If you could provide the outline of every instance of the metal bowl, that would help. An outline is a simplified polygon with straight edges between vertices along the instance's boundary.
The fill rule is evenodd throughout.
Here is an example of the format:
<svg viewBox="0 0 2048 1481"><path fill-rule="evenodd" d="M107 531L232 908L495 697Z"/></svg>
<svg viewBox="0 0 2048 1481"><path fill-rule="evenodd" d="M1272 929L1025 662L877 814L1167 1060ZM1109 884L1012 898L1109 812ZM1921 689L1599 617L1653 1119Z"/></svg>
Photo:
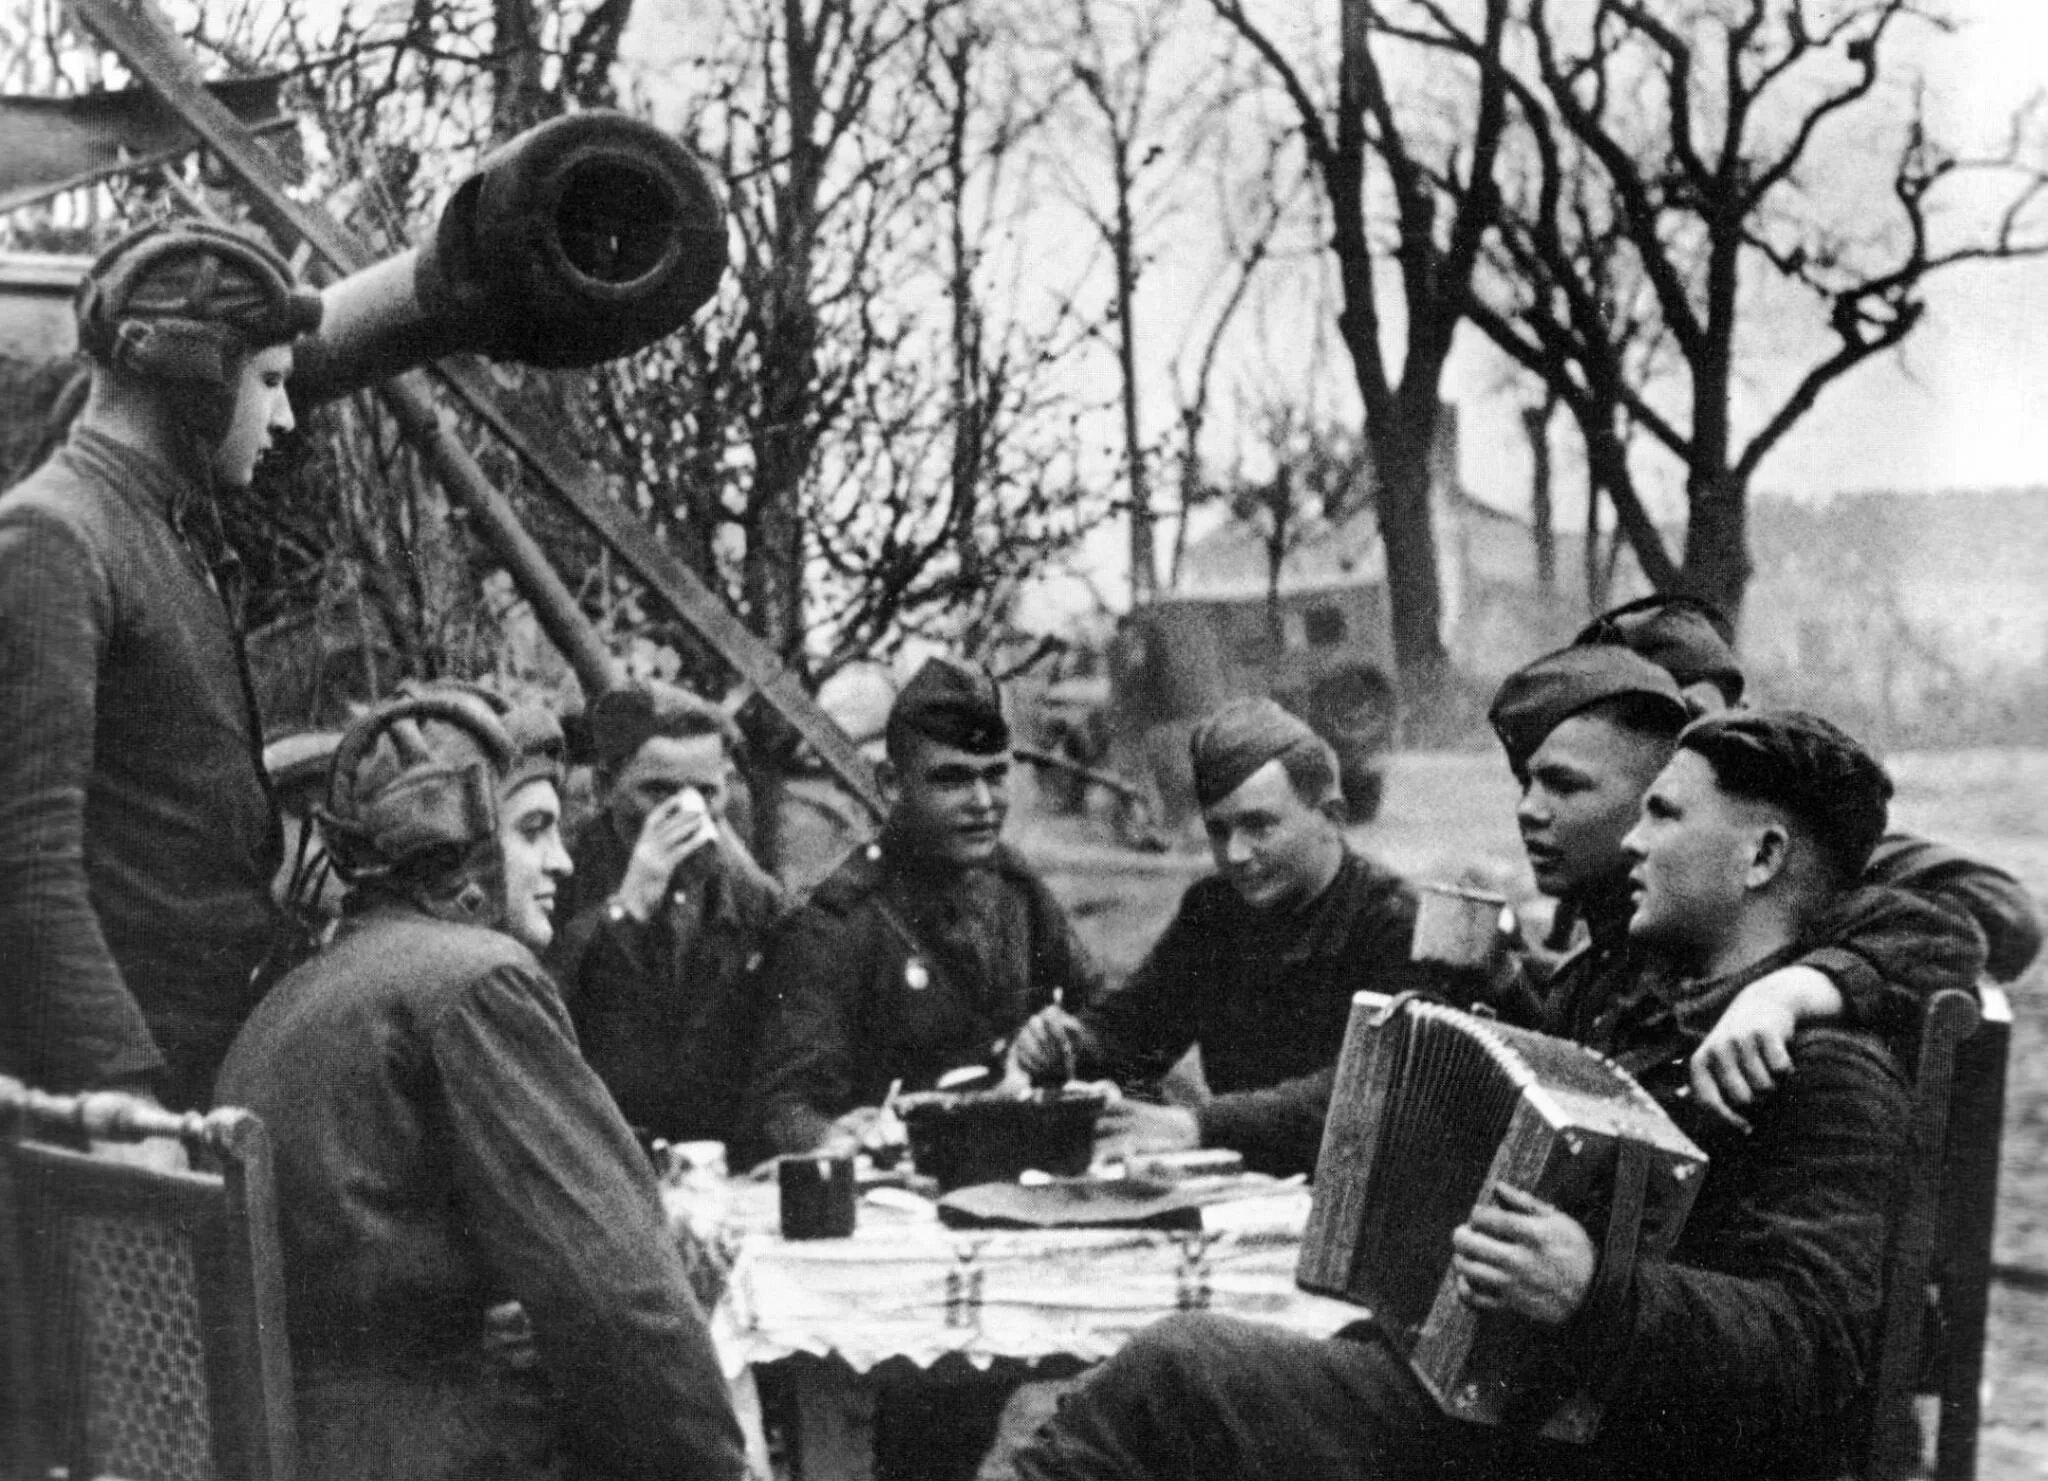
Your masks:
<svg viewBox="0 0 2048 1481"><path fill-rule="evenodd" d="M942 1192L978 1183L1015 1181L1024 1171L1034 1169L1063 1177L1085 1174L1092 1159L1096 1123L1108 1100L1100 1090L1036 1090L1025 1097L993 1092L923 1092L901 1096L895 1105L906 1129L915 1171L936 1181Z"/></svg>

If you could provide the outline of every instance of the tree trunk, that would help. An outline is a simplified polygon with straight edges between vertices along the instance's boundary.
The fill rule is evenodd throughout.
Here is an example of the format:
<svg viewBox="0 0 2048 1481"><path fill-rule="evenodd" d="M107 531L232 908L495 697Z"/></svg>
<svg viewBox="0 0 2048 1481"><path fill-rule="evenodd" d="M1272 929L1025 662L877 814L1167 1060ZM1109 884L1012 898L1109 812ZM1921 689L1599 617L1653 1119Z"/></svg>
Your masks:
<svg viewBox="0 0 2048 1481"><path fill-rule="evenodd" d="M815 132L822 105L816 48L800 7L789 3L784 8L790 144L784 179L776 186L774 248L768 275L760 285L760 413L753 438L754 466L741 584L750 625L798 675L806 672L803 495L814 444L813 409L818 368L818 320L814 302L814 252L824 160ZM762 863L774 870L782 856L782 774L793 758L796 737L778 720L764 715L753 732L759 802L755 830Z"/></svg>
<svg viewBox="0 0 2048 1481"><path fill-rule="evenodd" d="M1752 570L1747 547L1747 491L1739 479L1724 469L1697 475L1688 482L1689 515L1680 585L1686 593L1710 601L1738 624Z"/></svg>
<svg viewBox="0 0 2048 1481"><path fill-rule="evenodd" d="M1441 601L1433 520L1429 449L1434 426L1434 414L1404 416L1403 424L1369 437L1378 471L1377 516L1385 551L1391 635L1403 700L1420 734L1430 733L1450 668L1441 630Z"/></svg>
<svg viewBox="0 0 2048 1481"><path fill-rule="evenodd" d="M491 69L494 77L492 132L494 141L503 143L543 120L551 110L543 78L538 15L535 0L493 0L494 42Z"/></svg>
<svg viewBox="0 0 2048 1481"><path fill-rule="evenodd" d="M1167 590L1176 590L1180 584L1188 542L1190 514L1200 500L1202 489L1202 472L1199 453L1199 442L1205 419L1204 414L1198 407L1184 407L1181 412L1182 444L1179 453L1179 508L1174 528L1167 573Z"/></svg>
<svg viewBox="0 0 2048 1481"><path fill-rule="evenodd" d="M1135 314L1135 294L1137 285L1136 228L1132 210L1133 185L1126 146L1120 143L1116 166L1116 224L1112 242L1116 280L1116 314L1119 332L1118 351L1128 496L1132 606L1143 605L1157 595L1157 571L1154 520L1140 429Z"/></svg>
<svg viewBox="0 0 2048 1481"><path fill-rule="evenodd" d="M1597 478L1589 477L1587 487L1585 542L1583 552L1583 575L1588 615L1597 615L1607 607L1605 586L1602 575L1603 567L1600 557L1601 523L1601 485Z"/></svg>
<svg viewBox="0 0 2048 1481"><path fill-rule="evenodd" d="M1546 597L1554 593L1556 585L1556 551L1550 451L1547 432L1556 398L1550 396L1541 407L1525 407L1522 416L1532 458L1531 491L1533 537L1537 587Z"/></svg>

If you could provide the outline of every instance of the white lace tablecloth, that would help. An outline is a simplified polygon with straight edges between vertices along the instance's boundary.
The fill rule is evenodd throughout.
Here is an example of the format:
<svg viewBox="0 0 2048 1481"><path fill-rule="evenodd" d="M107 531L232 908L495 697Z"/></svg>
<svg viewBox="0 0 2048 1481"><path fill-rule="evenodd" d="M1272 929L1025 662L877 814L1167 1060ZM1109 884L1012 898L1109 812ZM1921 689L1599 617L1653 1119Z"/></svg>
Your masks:
<svg viewBox="0 0 2048 1481"><path fill-rule="evenodd" d="M728 1374L799 1352L837 1356L858 1373L896 1356L925 1367L951 1352L977 1362L1062 1356L1093 1362L1114 1353L1137 1330L1176 1310L1205 1309L1264 1321L1323 1337L1362 1318L1360 1308L1300 1291L1293 1280L1310 1196L1297 1186L1209 1205L1201 1233L1126 1230L972 1231L945 1228L927 1207L898 1207L871 1194L861 1202L855 1235L843 1240L785 1241L774 1230L774 1188L737 1183L721 1216L734 1262L713 1320L714 1334ZM684 1194L670 1193L672 1214L684 1218Z"/></svg>

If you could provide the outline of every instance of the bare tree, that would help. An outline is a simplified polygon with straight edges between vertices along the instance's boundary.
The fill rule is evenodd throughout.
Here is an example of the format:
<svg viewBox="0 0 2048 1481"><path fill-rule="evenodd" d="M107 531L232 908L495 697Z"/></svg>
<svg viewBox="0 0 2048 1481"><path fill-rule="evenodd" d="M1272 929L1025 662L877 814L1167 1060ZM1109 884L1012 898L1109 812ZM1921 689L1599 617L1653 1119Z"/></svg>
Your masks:
<svg viewBox="0 0 2048 1481"><path fill-rule="evenodd" d="M1184 204L1184 162L1200 151L1211 91L1205 76L1213 60L1187 47L1186 0L1064 0L1040 19L1036 46L1055 78L1058 127L1042 157L1061 194L1080 214L1107 255L1112 282L1109 327L1113 335L1132 603L1143 604L1158 593L1157 508L1152 482L1151 447L1143 424L1145 344L1140 318L1141 280L1164 248L1162 228Z"/></svg>
<svg viewBox="0 0 2048 1481"><path fill-rule="evenodd" d="M1901 344L1922 320L1928 279L1958 264L2048 253L2048 183L2038 150L2028 163L2026 112L1998 155L1960 157L1929 136L1916 94L1903 106L1885 81L1901 26L1946 23L1920 0L1722 0L1675 14L1630 0L1602 0L1585 20L1529 0L1524 41L1509 67L1491 36L1458 28L1434 6L1426 38L1500 74L1510 92L1513 139L1502 171L1508 199L1469 309L1474 325L1563 399L1584 438L1589 463L1644 571L1659 589L1685 589L1738 613L1750 578L1746 500L1760 466L1827 389L1863 363ZM1682 553L1668 551L1641 498L1629 440L1637 432L1681 467L1689 519ZM1770 341L1799 362L1773 381L1759 347ZM1790 344L1802 304L1810 306L1810 336ZM1990 189L1998 203L1972 213L1968 198ZM1866 187L1857 167L1881 171Z"/></svg>
<svg viewBox="0 0 2048 1481"><path fill-rule="evenodd" d="M735 2L702 53L698 145L725 182L740 249L718 306L692 331L617 369L609 411L626 454L617 471L630 492L795 670L820 679L852 659L883 655L915 631L959 633L1002 607L1009 587L1099 517L1101 501L1080 495L1068 425L1081 411L1059 391L1049 369L1086 348L1070 292L1027 301L1020 269L1032 250L1017 216L1032 188L1017 177L1020 142L1042 123L1043 106L1013 73L1017 48L1001 7L944 0L753 7Z"/></svg>
<svg viewBox="0 0 2048 1481"><path fill-rule="evenodd" d="M1340 0L1335 107L1319 99L1309 66L1288 56L1270 28L1253 18L1241 0L1210 0L1217 13L1254 47L1295 109L1307 155L1326 198L1341 296L1338 329L1350 355L1365 414L1363 433L1376 469L1376 511L1386 548L1393 645L1406 703L1426 717L1447 676L1431 499L1431 453L1440 416L1439 389L1455 331L1463 317L1482 242L1498 208L1494 169L1507 119L1504 78L1499 63L1509 0L1484 0L1481 38L1460 77L1444 69L1421 95L1400 86L1389 53L1406 54L1417 46L1415 27L1388 26L1373 0ZM1440 127L1444 92L1462 88L1470 100L1456 127ZM1382 293L1399 296L1403 323L1397 347L1383 317ZM1433 5L1399 6L1427 27Z"/></svg>
<svg viewBox="0 0 2048 1481"><path fill-rule="evenodd" d="M1289 403L1268 403L1261 412L1263 453L1274 465L1270 476L1238 482L1228 493L1232 517L1256 534L1264 553L1268 615L1275 652L1282 651L1281 591L1287 559L1354 512L1372 496L1373 470L1360 440L1342 430L1317 423L1312 409L1304 416Z"/></svg>
<svg viewBox="0 0 2048 1481"><path fill-rule="evenodd" d="M1284 222L1295 213L1303 180L1288 183L1277 140L1266 140L1266 167L1254 171L1253 189L1234 188L1218 170L1218 219L1222 237L1222 262L1211 286L1218 303L1205 322L1195 315L1172 367L1178 426L1177 469L1178 504L1167 574L1168 590L1179 586L1194 511L1220 493L1205 475L1201 446L1215 396L1220 353L1262 270L1274 254ZM1241 214L1233 196L1253 196ZM1237 215L1246 214L1251 218L1240 225ZM1227 153L1232 144L1226 139L1220 147Z"/></svg>
<svg viewBox="0 0 2048 1481"><path fill-rule="evenodd" d="M802 673L818 677L920 630L957 634L1005 608L1010 588L1099 517L1103 500L1080 490L1070 430L1084 408L1058 395L1047 367L1088 349L1069 294L1025 300L1014 215L1030 189L1008 177L1006 159L1043 114L1017 106L999 0L792 3L764 11L734 0L722 24L707 25L698 65L661 80L726 189L739 250L720 299L693 327L598 373L497 372L522 415L567 426L631 506ZM394 249L410 241L436 198L505 132L552 112L619 100L617 56L628 0L463 0L437 7L242 1L185 7L178 20L185 37L235 71L285 70L303 81L309 180L361 233ZM450 604L487 615L489 564L371 407L323 414L347 448L322 452L297 495L264 506L275 560L256 561L262 592L330 612L343 626L368 613L384 668L466 670L477 654ZM732 676L604 558L594 540L526 482L514 458L483 445L479 453L619 646L672 655L714 693ZM323 497L320 480L367 480L396 500Z"/></svg>

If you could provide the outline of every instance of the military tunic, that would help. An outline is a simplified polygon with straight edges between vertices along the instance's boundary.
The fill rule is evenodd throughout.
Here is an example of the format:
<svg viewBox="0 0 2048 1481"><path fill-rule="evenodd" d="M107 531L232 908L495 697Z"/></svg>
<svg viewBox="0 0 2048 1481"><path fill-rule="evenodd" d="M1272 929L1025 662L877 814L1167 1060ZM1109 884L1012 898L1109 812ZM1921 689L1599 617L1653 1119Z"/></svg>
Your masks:
<svg viewBox="0 0 2048 1481"><path fill-rule="evenodd" d="M1079 1070L1131 1084L1158 1078L1193 1045L1199 1045L1211 1098L1196 1108L1203 1144L1238 1149L1253 1168L1281 1173L1312 1169L1354 994L1362 989L1393 994L1427 985L1409 956L1417 899L1405 880L1347 848L1335 878L1316 899L1292 908L1254 909L1220 876L1197 881L1186 893L1176 917L1132 976L1081 1016L1087 1044Z"/></svg>
<svg viewBox="0 0 2048 1481"><path fill-rule="evenodd" d="M816 1146L836 1118L855 1107L879 1105L895 1080L907 1090L929 1088L939 1075L964 1065L989 1063L1030 1015L1059 1000L1072 1009L1085 1005L1097 986L1095 970L1044 882L1012 850L1000 848L989 864L965 867L924 858L889 833L850 855L787 920L763 970L770 1008L756 1060L753 1096L769 1141L779 1151L804 1151Z"/></svg>
<svg viewBox="0 0 2048 1481"><path fill-rule="evenodd" d="M1644 1261L1578 1313L1567 1335L1578 1378L1608 1399L1606 1420L1591 1445L1566 1445L1447 1418L1396 1354L1364 1326L1323 1342L1206 1314L1172 1319L1141 1334L1070 1394L1060 1414L1015 1460L1023 1481L1224 1481L1443 1481L1512 1476L1530 1481L1817 1478L1843 1475L1864 1410L1895 1166L1905 1149L1909 1101L1897 1064L1873 1035L1826 1029L1802 1034L1794 1048L1799 1068L1757 1112L1747 1137L1672 1094L1678 1081L1657 1069L1683 1060L1718 1011L1749 983L1796 955L1796 948L1712 983L1667 979L1612 1017L1607 1048L1650 1070L1649 1087L1710 1155L1707 1176L1672 1255ZM1892 959L1885 990L1913 1001L1975 973L1982 951L1961 919L1906 899L1898 910L1924 913L1913 949ZM1604 1009L1598 996L1572 996L1574 1008Z"/></svg>
<svg viewBox="0 0 2048 1481"><path fill-rule="evenodd" d="M0 499L0 959L8 982L0 995L0 1070L59 1091L149 1078L172 1106L202 1103L228 1044L258 995L251 976L271 944L277 918L269 888L281 857L281 832L262 768L259 730L238 631L191 525L206 494L188 474L84 427L52 459Z"/></svg>
<svg viewBox="0 0 2048 1481"><path fill-rule="evenodd" d="M560 982L585 1057L614 1096L628 1123L641 1132L673 1141L710 1139L726 1142L735 1168L752 1162L756 1149L741 1114L765 999L759 974L773 929L786 907L781 886L743 855L713 844L683 864L655 915L644 924L609 908L609 898L623 879L632 852L606 816L599 816L578 838L572 851L575 867L557 911L563 924L547 957Z"/></svg>
<svg viewBox="0 0 2048 1481"><path fill-rule="evenodd" d="M701 1311L693 1298L648 1165L601 1085L580 1057L555 985L529 951L506 935L389 906L345 920L336 940L267 995L235 1042L218 1085L220 1100L255 1110L273 1141L304 1475L311 1481L416 1481L455 1476L737 1480L745 1474L744 1448ZM537 1366L486 1342L488 1312L516 1300L531 1323Z"/></svg>

